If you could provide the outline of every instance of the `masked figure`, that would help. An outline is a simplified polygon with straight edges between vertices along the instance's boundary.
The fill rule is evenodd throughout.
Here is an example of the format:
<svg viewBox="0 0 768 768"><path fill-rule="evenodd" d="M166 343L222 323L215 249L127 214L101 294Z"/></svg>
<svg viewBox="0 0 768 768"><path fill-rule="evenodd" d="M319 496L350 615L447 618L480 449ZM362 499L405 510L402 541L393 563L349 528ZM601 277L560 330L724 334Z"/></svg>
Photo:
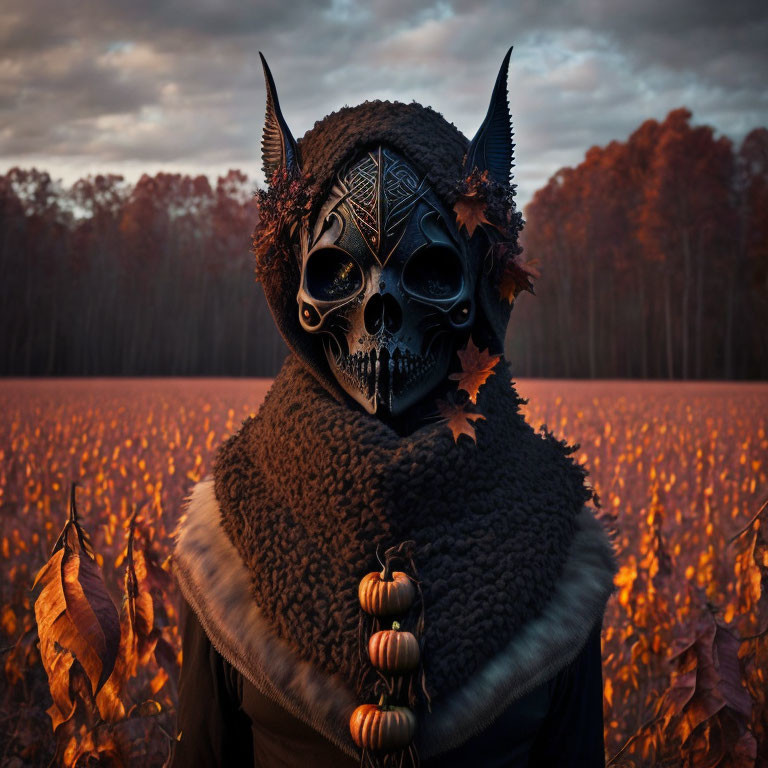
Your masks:
<svg viewBox="0 0 768 768"><path fill-rule="evenodd" d="M593 510L585 470L572 460L573 448L526 423L503 357L503 340L515 295L531 285L516 238L522 223L513 203L511 130L507 96L507 52L492 95L488 114L471 143L438 113L414 103L367 102L326 116L296 143L282 115L272 75L264 62L268 100L262 155L269 188L259 194L259 220L253 241L258 274L278 329L291 351L258 412L219 449L212 475L194 487L179 529L173 567L186 603L176 766L604 766L600 631L616 568L612 544Z"/></svg>

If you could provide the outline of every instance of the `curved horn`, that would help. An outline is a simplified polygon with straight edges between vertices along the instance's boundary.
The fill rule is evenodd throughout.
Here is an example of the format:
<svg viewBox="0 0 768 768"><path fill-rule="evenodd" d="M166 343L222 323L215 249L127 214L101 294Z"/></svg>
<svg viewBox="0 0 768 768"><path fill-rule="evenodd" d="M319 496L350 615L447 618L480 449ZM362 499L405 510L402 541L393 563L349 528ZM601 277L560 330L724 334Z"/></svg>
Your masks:
<svg viewBox="0 0 768 768"><path fill-rule="evenodd" d="M512 131L507 92L507 73L512 47L510 47L505 56L496 80L487 114L477 133L469 145L465 159L464 174L469 175L476 166L480 171L488 170L490 177L495 181L506 185L510 184L514 146L512 139Z"/></svg>
<svg viewBox="0 0 768 768"><path fill-rule="evenodd" d="M275 170L283 167L292 170L299 171L298 154L297 145L282 115L275 85L271 72L263 54L259 52L264 72L267 96L265 121L262 139L262 160L265 177L268 183Z"/></svg>

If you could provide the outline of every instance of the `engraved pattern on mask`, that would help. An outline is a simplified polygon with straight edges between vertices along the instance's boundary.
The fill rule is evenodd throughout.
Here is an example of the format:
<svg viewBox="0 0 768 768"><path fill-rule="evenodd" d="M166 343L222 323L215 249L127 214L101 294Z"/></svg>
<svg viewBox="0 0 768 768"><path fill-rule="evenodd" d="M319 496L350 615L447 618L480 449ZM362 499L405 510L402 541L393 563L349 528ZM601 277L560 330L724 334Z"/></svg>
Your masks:
<svg viewBox="0 0 768 768"><path fill-rule="evenodd" d="M380 146L377 151L371 152L338 177L338 182L353 216L353 221L371 252L381 265L386 263L402 237L409 217L418 201L428 190L425 178L420 179L410 165Z"/></svg>

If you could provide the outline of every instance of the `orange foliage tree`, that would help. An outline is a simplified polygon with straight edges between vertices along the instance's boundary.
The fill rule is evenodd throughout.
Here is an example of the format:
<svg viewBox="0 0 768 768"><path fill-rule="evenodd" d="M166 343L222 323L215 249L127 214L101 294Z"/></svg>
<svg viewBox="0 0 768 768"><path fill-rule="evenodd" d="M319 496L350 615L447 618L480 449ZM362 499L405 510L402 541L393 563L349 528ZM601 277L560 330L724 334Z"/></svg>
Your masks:
<svg viewBox="0 0 768 768"><path fill-rule="evenodd" d="M768 191L768 131L760 128L748 135L737 153L728 138L717 137L710 126L691 126L691 113L684 108L671 111L663 122L647 121L625 141L590 149L578 167L562 169L532 199L525 212L527 221L522 240L527 253L541 263L542 279L537 282L537 301L524 301L512 317L507 347L509 356L520 375L564 376L569 377L768 378L768 349L762 329L768 321Z"/></svg>

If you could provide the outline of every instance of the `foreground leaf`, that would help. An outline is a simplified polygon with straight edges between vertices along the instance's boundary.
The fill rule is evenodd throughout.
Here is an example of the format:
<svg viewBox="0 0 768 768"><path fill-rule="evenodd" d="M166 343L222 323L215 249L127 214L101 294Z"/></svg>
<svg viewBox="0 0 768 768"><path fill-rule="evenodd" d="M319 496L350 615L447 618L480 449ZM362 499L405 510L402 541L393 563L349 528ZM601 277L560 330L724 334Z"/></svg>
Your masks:
<svg viewBox="0 0 768 768"><path fill-rule="evenodd" d="M673 646L671 658L673 669L669 687L660 701L658 709L666 742L680 744L692 754L701 754L697 765L730 766L728 745L738 742L744 754L753 753L754 739L748 730L752 709L750 696L742 684L738 653L741 641L717 623L709 610L703 610L692 624L692 635L677 641ZM724 742L722 730L732 731ZM719 745L717 750L713 745L716 741Z"/></svg>
<svg viewBox="0 0 768 768"><path fill-rule="evenodd" d="M87 538L78 521L73 491L69 519L57 541L52 556L39 572L34 585L42 587L34 605L40 643L40 652L54 703L49 711L54 729L73 715L75 706L72 690L72 669L76 660L88 682L91 696L97 694L112 673L120 643L119 617L108 593L99 567L91 555Z"/></svg>
<svg viewBox="0 0 768 768"><path fill-rule="evenodd" d="M137 674L138 667L143 667L154 661L160 668L152 679L151 690L154 695L168 682L174 690L180 664L177 652L173 647L173 634L169 625L172 607L166 604L165 596L171 587L171 576L160 564L147 544L146 533L138 524L140 520L135 509L130 520L126 552L124 640L120 658L125 667L128 678ZM137 546L139 541L143 541L142 546ZM136 538L141 532L141 539Z"/></svg>
<svg viewBox="0 0 768 768"><path fill-rule="evenodd" d="M97 678L95 671L87 670L92 683L94 693L98 692L109 677L114 666L120 642L119 615L108 593L100 570L96 562L86 555L81 556L74 553L65 554L63 569L63 585L68 615L80 636L99 660L99 673Z"/></svg>

